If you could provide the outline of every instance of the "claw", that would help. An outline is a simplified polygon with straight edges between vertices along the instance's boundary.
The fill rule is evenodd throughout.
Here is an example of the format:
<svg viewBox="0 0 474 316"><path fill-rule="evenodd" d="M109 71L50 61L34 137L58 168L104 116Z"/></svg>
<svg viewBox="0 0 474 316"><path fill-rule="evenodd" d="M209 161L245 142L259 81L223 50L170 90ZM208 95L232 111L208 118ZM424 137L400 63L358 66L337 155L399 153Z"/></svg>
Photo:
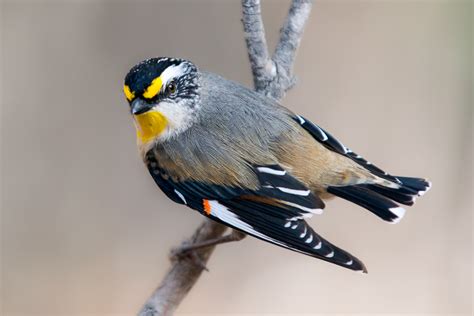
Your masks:
<svg viewBox="0 0 474 316"><path fill-rule="evenodd" d="M189 261L198 267L206 271L210 271L209 270L205 264L205 263L199 256L196 251L192 249L193 248L185 244L181 246L173 249L172 249L170 253L170 260L173 261L187 260Z"/></svg>
<svg viewBox="0 0 474 316"><path fill-rule="evenodd" d="M192 251L191 253L190 251L190 255L193 263L200 268L205 271L209 272L209 270L206 265L204 261L200 258L196 251Z"/></svg>

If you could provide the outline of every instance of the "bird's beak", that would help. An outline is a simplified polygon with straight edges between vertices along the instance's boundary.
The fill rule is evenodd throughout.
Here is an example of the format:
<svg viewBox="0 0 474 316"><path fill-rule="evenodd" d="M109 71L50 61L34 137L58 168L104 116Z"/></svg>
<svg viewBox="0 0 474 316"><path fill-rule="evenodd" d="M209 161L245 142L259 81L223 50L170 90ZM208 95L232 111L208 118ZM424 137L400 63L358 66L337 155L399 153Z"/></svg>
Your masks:
<svg viewBox="0 0 474 316"><path fill-rule="evenodd" d="M152 108L152 105L139 98L137 98L132 102L131 107L131 112L133 115L137 115L142 114L148 111Z"/></svg>

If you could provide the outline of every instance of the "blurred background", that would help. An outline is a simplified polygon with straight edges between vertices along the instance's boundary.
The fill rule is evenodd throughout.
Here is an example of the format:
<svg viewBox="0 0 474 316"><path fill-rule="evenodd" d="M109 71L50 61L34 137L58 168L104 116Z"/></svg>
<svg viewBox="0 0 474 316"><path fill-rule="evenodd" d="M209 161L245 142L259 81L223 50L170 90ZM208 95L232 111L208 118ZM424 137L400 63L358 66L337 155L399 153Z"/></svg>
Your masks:
<svg viewBox="0 0 474 316"><path fill-rule="evenodd" d="M134 129L122 91L123 76L137 61L153 56L187 57L201 67L251 87L252 82L242 30L240 1L47 1L18 1L3 1L1 5L1 114L1 250L3 315L134 315L157 285L169 267L168 250L187 237L202 220L198 213L172 203L160 192L142 164L136 150ZM365 261L370 274L362 275L252 239L219 247L209 262L210 273L205 273L177 311L179 315L415 314L436 315L470 314L472 307L472 1L316 1L296 60L295 73L300 81L283 101L286 106L323 126L360 154L394 174L427 177L433 182L433 189L409 210L399 225L387 225L367 211L343 200L329 201L324 215L312 218L311 224L325 237ZM263 15L270 47L274 46L290 1L263 1Z"/></svg>

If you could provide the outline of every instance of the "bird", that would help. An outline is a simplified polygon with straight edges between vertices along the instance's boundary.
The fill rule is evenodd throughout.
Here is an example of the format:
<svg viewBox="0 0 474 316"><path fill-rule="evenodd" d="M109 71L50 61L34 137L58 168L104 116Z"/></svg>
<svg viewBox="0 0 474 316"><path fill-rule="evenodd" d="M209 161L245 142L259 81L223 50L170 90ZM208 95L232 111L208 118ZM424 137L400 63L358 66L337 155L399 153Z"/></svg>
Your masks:
<svg viewBox="0 0 474 316"><path fill-rule="evenodd" d="M405 213L404 205L410 206L431 187L431 182L421 178L390 175L347 147L323 128L300 115L295 114L275 100L216 74L202 70L186 59L166 57L153 57L140 62L131 68L125 77L123 89L135 127L139 154L154 181L167 197L198 212L204 216L227 226L244 236L249 235L282 247L356 271L367 273L367 269L361 260L323 238L308 224L307 219L322 212L328 199L338 197L361 206L388 223L398 223Z"/></svg>

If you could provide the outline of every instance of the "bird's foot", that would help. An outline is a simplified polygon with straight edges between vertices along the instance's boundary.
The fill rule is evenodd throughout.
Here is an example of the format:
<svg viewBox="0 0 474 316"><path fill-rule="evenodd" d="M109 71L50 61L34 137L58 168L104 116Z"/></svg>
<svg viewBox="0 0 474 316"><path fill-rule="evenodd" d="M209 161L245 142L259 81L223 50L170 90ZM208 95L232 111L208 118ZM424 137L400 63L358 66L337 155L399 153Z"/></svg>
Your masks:
<svg viewBox="0 0 474 316"><path fill-rule="evenodd" d="M173 261L179 261L186 260L192 263L203 270L208 271L209 271L204 261L201 259L196 250L188 245L185 244L181 246L173 249L172 249L170 253L170 260Z"/></svg>

